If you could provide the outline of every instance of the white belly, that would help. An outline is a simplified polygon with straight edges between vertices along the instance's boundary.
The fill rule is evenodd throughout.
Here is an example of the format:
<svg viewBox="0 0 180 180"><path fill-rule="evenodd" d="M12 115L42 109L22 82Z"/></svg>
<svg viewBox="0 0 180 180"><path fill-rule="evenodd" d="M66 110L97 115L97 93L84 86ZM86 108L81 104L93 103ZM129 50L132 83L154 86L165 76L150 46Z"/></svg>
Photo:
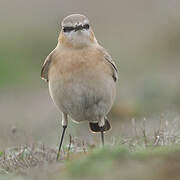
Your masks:
<svg viewBox="0 0 180 180"><path fill-rule="evenodd" d="M112 77L105 75L104 76L95 78L93 77L85 78L84 76L78 77L71 77L71 79L65 81L62 79L57 80L52 82L52 81L49 82L49 86L50 94L54 102L59 109L63 112L69 115L73 119L76 121L85 121L83 120L92 121L99 121L101 118L106 116L106 115L110 110L112 106L114 100L115 94L115 83L112 78Z"/></svg>

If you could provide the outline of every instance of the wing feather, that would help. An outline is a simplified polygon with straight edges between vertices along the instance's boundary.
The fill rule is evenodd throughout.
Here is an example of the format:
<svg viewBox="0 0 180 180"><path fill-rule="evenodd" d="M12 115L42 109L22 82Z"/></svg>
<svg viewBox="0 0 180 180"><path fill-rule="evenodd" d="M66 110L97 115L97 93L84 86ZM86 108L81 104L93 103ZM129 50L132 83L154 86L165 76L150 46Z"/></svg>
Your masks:
<svg viewBox="0 0 180 180"><path fill-rule="evenodd" d="M47 82L48 82L48 73L49 69L52 59L52 55L53 55L55 50L53 50L46 58L42 67L41 72L41 78Z"/></svg>
<svg viewBox="0 0 180 180"><path fill-rule="evenodd" d="M113 73L112 76L115 82L118 80L118 72L117 67L115 63L112 59L108 52L103 48L102 47L102 51L104 55L104 59L111 65Z"/></svg>

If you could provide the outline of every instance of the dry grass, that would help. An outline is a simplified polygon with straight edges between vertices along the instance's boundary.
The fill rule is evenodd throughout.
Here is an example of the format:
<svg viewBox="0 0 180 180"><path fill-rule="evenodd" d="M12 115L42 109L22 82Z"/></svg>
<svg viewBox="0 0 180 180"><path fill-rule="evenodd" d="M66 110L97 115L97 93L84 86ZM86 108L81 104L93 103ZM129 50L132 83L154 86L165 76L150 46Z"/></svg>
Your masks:
<svg viewBox="0 0 180 180"><path fill-rule="evenodd" d="M16 177L29 178L33 180L37 179L59 179L61 176L63 179L83 177L85 179L90 179L95 175L99 176L100 179L107 179L111 177L115 179L119 176L123 179L141 179L145 178L147 172L150 180L151 178L160 180L163 176L167 180L167 171L171 173L174 172L174 180L178 179L180 176L176 168L180 168L180 161L179 157L180 145L179 116L170 121L160 118L155 124L144 119L140 122L132 118L131 127L132 135L115 139L107 148L102 149L93 144L86 142L75 137L69 136L69 143L62 150L60 160L56 163L56 154L57 150L47 147L43 144L39 143L32 143L28 145L22 145L17 147L9 148L0 153L0 174L6 177L12 177L11 179ZM160 172L153 174L152 168L159 168ZM140 176L140 170L145 171ZM173 166L168 166L170 161ZM113 171L113 175L108 174ZM105 174L101 177L101 173Z"/></svg>
<svg viewBox="0 0 180 180"><path fill-rule="evenodd" d="M7 173L5 174L11 173L16 171L23 172L27 169L37 166L39 166L45 163L51 163L55 162L56 156L56 152L54 149L46 147L42 144L34 144L30 145L23 145L19 147L10 148L1 153L0 162L0 172L3 173Z"/></svg>
<svg viewBox="0 0 180 180"><path fill-rule="evenodd" d="M129 138L125 139L127 138L122 139L122 143L128 145L129 148L133 150L137 150L138 148L139 147L144 148L151 147L164 146L168 146L180 144L180 129L179 131L180 126L179 121L180 123L180 118L178 117L175 118L169 121L165 119L160 118L154 125L149 119L148 121L145 117L142 121L135 122L137 121L134 119L132 119L132 127L133 135Z"/></svg>

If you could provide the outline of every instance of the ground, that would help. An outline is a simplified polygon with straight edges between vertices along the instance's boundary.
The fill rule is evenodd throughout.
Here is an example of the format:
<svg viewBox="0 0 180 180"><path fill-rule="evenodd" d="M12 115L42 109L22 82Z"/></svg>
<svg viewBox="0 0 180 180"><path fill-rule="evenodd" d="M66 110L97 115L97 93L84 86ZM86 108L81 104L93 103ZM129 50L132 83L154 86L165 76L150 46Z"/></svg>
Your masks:
<svg viewBox="0 0 180 180"><path fill-rule="evenodd" d="M118 126L121 132L118 136L116 120L113 124L115 133L110 132L106 134L106 143L105 147L102 147L98 140L98 135L94 135L95 138L86 139L85 137L74 137L72 132L68 133L58 162L56 161L57 147L53 148L47 140L46 143L38 142L35 140L30 141L25 144L15 144L14 147L6 148L0 152L0 179L15 180L22 180L26 179L39 180L44 179L42 180L50 179L54 180L59 179L86 179L88 180L94 178L103 179L108 179L145 180L143 179L152 180L150 179L159 180L178 180L180 177L179 168L180 170L180 133L179 128L180 116L175 113L170 115L166 114L160 116L156 119L132 119L130 122L122 123L122 127ZM17 128L13 127L11 130L12 135L15 136L19 133ZM46 132L42 134L46 136ZM113 136L110 139L109 136Z"/></svg>

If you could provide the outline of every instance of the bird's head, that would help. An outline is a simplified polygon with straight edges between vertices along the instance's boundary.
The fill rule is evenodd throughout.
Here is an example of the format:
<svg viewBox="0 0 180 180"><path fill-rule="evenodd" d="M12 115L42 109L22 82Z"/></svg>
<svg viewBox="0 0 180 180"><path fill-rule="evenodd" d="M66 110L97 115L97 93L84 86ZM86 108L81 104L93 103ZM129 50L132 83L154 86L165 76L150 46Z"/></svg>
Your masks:
<svg viewBox="0 0 180 180"><path fill-rule="evenodd" d="M73 47L75 48L79 48L89 46L93 44L93 43L97 43L97 42L91 27L90 26L88 18L86 16L79 14L74 14L67 16L62 22L62 27L61 32L59 38L59 43L65 46Z"/></svg>

